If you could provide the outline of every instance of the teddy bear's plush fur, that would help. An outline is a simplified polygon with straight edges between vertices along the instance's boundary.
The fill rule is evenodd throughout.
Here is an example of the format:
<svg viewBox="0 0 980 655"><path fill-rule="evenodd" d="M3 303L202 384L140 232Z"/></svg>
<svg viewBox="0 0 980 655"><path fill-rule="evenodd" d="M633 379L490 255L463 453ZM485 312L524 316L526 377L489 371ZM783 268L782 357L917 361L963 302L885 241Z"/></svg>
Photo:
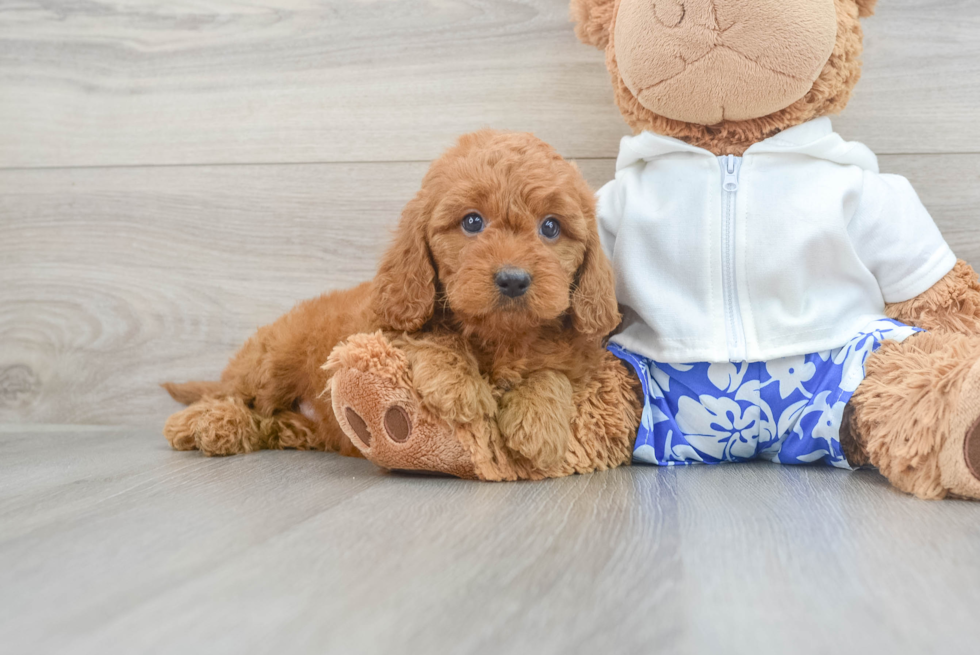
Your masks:
<svg viewBox="0 0 980 655"><path fill-rule="evenodd" d="M887 316L927 330L901 343L887 343L868 360L867 376L848 405L841 439L851 464L874 464L898 488L924 498L937 499L949 496L980 498L980 287L975 270L962 261L943 280L915 299L886 307ZM623 8L641 0L572 0L571 9L579 39L604 50L617 102L626 121L636 133L646 130L681 139L719 155L742 155L749 146L813 118L839 112L846 105L859 78L862 41L860 19L872 15L877 0L832 0L836 12L837 34L831 55L808 92L789 106L769 114L705 124L692 120L677 120L657 114L639 100L621 73L616 48L617 21ZM657 21L697 20L697 9L718 10L711 0L657 2ZM645 42L633 36L629 48L663 49L675 46L653 39ZM723 25L705 27L722 47ZM771 7L773 12L797 4L795 0ZM695 25L691 38L700 38Z"/></svg>
<svg viewBox="0 0 980 655"><path fill-rule="evenodd" d="M629 461L639 408L629 372L601 343L619 322L611 268L598 243L594 196L577 169L532 135L483 131L466 136L431 166L417 195L405 208L395 236L373 282L304 302L250 338L225 369L220 381L164 385L174 398L190 406L170 417L163 432L175 449L198 449L209 455L226 455L266 448L322 449L361 455L387 468L424 470L490 480L551 477L618 466ZM506 295L497 275L503 270L526 272L525 289ZM483 218L483 230L467 234L460 222L477 213ZM559 222L560 234L542 234L542 223L549 218Z"/></svg>

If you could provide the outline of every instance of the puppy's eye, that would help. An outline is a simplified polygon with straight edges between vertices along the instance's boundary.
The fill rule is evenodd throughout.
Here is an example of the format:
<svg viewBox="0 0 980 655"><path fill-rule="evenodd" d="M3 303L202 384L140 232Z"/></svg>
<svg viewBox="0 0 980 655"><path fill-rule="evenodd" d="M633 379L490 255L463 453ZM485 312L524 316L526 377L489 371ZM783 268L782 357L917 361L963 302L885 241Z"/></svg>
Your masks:
<svg viewBox="0 0 980 655"><path fill-rule="evenodd" d="M483 218L479 213L471 212L464 217L461 222L462 229L468 234L477 234L483 231L485 227L485 222Z"/></svg>
<svg viewBox="0 0 980 655"><path fill-rule="evenodd" d="M547 239L552 240L556 239L560 234L560 223L556 218L549 216L544 219L539 228L540 234Z"/></svg>

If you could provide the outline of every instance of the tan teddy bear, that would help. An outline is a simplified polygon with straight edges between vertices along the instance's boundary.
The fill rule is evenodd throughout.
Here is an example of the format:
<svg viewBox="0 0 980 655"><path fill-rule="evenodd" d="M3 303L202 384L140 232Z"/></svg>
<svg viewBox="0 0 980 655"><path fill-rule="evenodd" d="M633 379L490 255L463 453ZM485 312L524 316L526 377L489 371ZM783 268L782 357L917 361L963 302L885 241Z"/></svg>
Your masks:
<svg viewBox="0 0 980 655"><path fill-rule="evenodd" d="M826 116L843 110L860 75L861 19L872 14L876 0L571 0L578 37L604 51L617 105L637 136L623 138L615 178L599 194L600 233L617 275L617 294L628 318L610 348L635 369L644 385L646 405L633 459L662 465L759 459L790 463L822 462L845 468L876 465L894 486L923 498L980 497L980 286L973 268L955 258L907 180L878 172L875 155L861 144L846 142L834 133Z"/></svg>

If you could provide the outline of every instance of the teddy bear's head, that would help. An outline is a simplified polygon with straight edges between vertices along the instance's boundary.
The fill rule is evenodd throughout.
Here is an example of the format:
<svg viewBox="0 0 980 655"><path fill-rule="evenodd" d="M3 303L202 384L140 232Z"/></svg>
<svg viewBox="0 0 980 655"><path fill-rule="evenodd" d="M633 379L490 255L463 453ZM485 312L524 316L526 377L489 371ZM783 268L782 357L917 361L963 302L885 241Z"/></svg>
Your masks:
<svg viewBox="0 0 980 655"><path fill-rule="evenodd" d="M570 0L578 38L605 51L618 106L635 133L646 130L678 138L720 154L739 154L752 144L800 123L842 110L860 76L862 33L859 19L872 14L876 0Z"/></svg>

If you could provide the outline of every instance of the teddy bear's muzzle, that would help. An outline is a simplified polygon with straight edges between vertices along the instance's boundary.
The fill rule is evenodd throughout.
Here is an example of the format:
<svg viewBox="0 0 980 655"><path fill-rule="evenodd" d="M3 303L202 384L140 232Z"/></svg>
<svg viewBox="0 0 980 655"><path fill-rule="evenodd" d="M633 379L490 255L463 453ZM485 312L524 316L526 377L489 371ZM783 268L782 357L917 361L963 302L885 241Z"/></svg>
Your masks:
<svg viewBox="0 0 980 655"><path fill-rule="evenodd" d="M745 120L765 116L785 108L806 95L831 56L836 41L837 21L834 0L633 0L622 0L614 24L614 49L620 73L630 91L648 110L675 120L712 126L725 120Z"/></svg>

